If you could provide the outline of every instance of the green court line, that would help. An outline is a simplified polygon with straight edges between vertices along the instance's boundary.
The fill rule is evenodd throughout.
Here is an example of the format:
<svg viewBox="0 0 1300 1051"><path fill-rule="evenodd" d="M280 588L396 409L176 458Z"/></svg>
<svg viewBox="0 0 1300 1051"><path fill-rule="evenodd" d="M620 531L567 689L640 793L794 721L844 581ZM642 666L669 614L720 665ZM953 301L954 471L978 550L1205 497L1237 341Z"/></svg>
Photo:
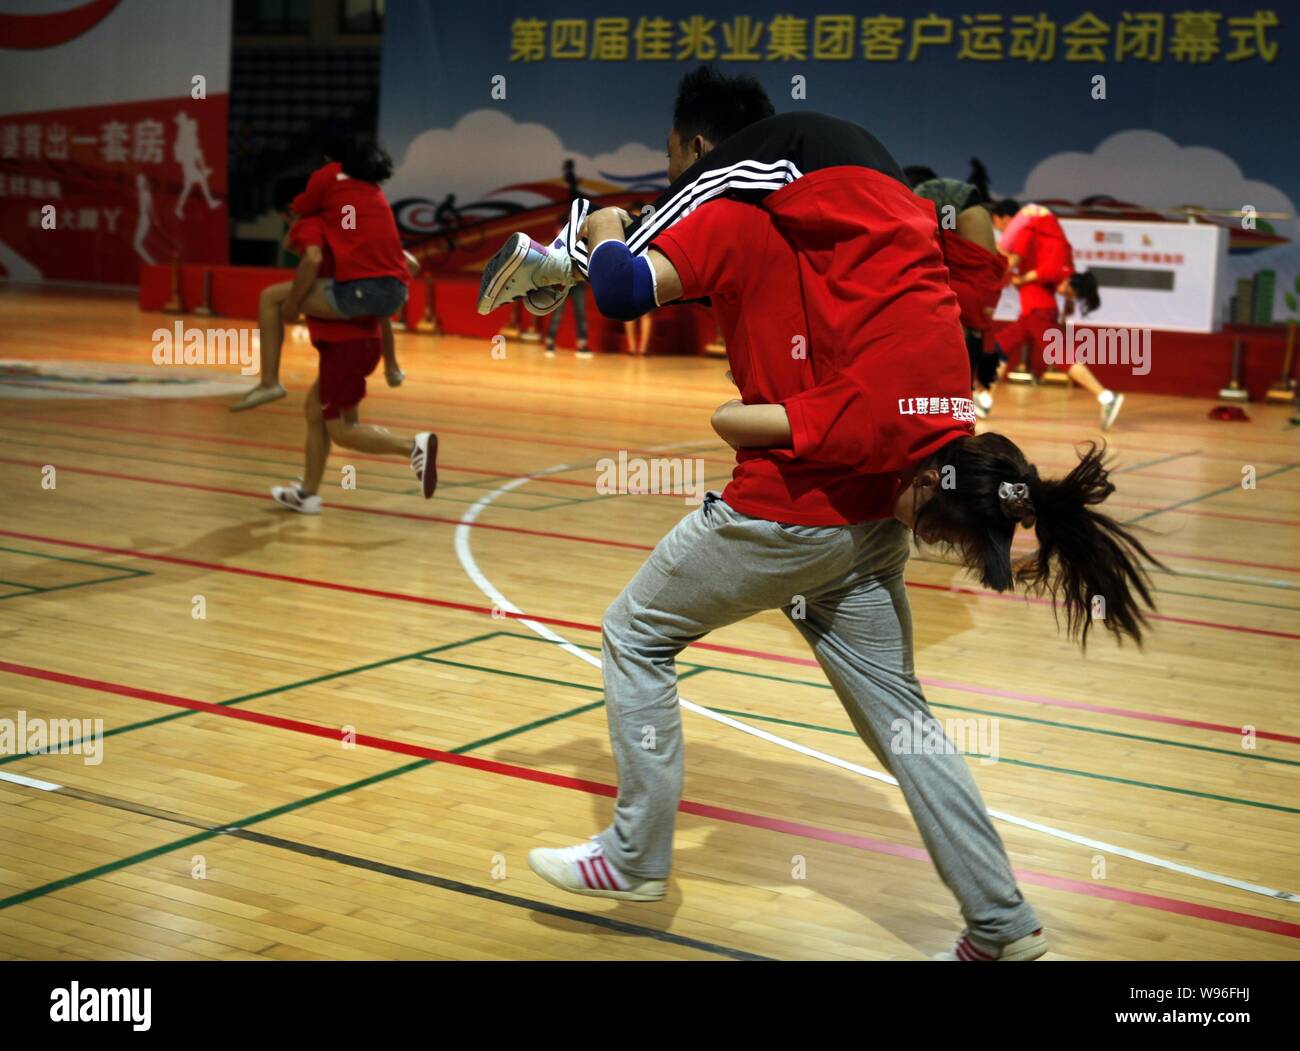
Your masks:
<svg viewBox="0 0 1300 1051"><path fill-rule="evenodd" d="M1231 758L1270 762L1283 765L1300 767L1300 761L1277 757L1253 755L1245 752L1200 745L1117 731L1098 729L1055 721L1024 716L1011 716L995 711L929 701L931 707L989 716L995 718L1084 732L1147 743L1166 745L1227 756ZM751 712L714 708L718 712L738 717L743 716L803 729L840 735L856 737L856 732L852 730L757 714Z"/></svg>
<svg viewBox="0 0 1300 1051"><path fill-rule="evenodd" d="M231 706L331 680L357 674L380 667L416 658L424 654L438 652L464 645L470 645L496 636L500 632L492 632L441 646L324 674L307 679L242 695L215 703L219 706ZM103 734L104 738L157 725L203 713L192 708L106 730ZM31 756L51 754L47 747L36 752L20 753L0 757L0 766ZM59 748L71 748L86 741L84 737Z"/></svg>
<svg viewBox="0 0 1300 1051"><path fill-rule="evenodd" d="M1092 734L1223 755L1236 759L1268 762L1290 766L1300 766L1300 761L1270 756L1265 756L1145 735L1104 729L1021 715L1012 715L995 711L942 702L930 701L929 706ZM688 664L690 671L678 675L680 679L710 671L824 690L834 689L829 684L768 674L678 660L678 664ZM821 732L856 737L856 731L741 711L713 707L719 713ZM493 635L549 645L556 644L538 636L501 630ZM523 674L478 666L464 665L473 669L502 675L528 677ZM1101 776L1065 768L1043 767L1048 769L1077 773L1081 776ZM582 684L547 679L550 683L590 689ZM1241 800L1242 804L1271 807L1275 805ZM1000 759L999 762L1033 765L1023 761ZM572 643L580 648L594 650L598 648L587 644ZM1142 782L1131 783L1158 788L1166 787ZM1211 798L1235 801L1232 797L1206 796ZM1184 791L1170 787L1169 791Z"/></svg>
<svg viewBox="0 0 1300 1051"><path fill-rule="evenodd" d="M0 601L33 595L153 575L150 571L135 569L125 566L49 554L42 552L4 546L0 546L0 552L5 552L54 561L83 565L101 569L118 571L115 576L87 580L75 581L70 583L45 587L0 578L0 583L24 589L22 592L0 596Z"/></svg>
<svg viewBox="0 0 1300 1051"><path fill-rule="evenodd" d="M18 893L0 900L0 910L5 909L120 870L174 851L206 841L231 830L246 828L427 766L436 765L437 760L420 759L389 770L294 801L225 825L146 850ZM528 723L450 750L452 754L463 754L545 725L584 713L600 705L587 704Z"/></svg>
<svg viewBox="0 0 1300 1051"><path fill-rule="evenodd" d="M1242 490L1239 482L1199 496L1175 503L1169 506L1150 511L1136 517L1126 520L1126 524L1133 524L1153 516L1166 513L1221 495ZM1256 476L1257 485L1264 480L1287 472L1295 468L1298 464L1292 463L1277 469Z"/></svg>
<svg viewBox="0 0 1300 1051"><path fill-rule="evenodd" d="M1258 587L1266 587L1291 591L1300 590L1300 585L1283 582L1262 580L1226 579L1220 576L1193 571L1177 570L1160 570L1152 567L1152 572L1177 577L1192 579L1210 580L1230 586L1236 585ZM1293 611L1300 611L1300 607L1279 605L1260 601L1177 591L1159 586L1153 589L1159 594L1177 595L1233 604L1240 604ZM960 564L943 559L917 556L913 554L909 561L938 565L942 565L957 569L961 568Z"/></svg>
<svg viewBox="0 0 1300 1051"><path fill-rule="evenodd" d="M1300 814L1300 809L1266 802L1221 795L1069 768L999 757L997 763L1057 773L1280 812ZM1115 731L1107 731L1048 720L1016 716L955 705L935 704L931 706L989 715L995 717L1128 739L1146 743L1165 744L1225 755L1229 757L1279 762L1287 765L1300 766L1298 761L1251 755L1207 746L1185 745L1181 742ZM589 691L602 689L590 685L442 659L422 658L422 660L498 675ZM855 731L763 715L745 711L711 708L722 714L838 735L856 737ZM830 690L830 685L706 665L694 665L690 675L709 671L753 677ZM550 640L501 630L500 635L553 645ZM967 751L966 756L973 759L988 759L992 757ZM579 644L586 649L596 648Z"/></svg>
<svg viewBox="0 0 1300 1051"><path fill-rule="evenodd" d="M427 662L525 680L603 693L603 686L575 683L571 681L538 676L519 672L454 661L446 659L428 657L421 655L415 659ZM711 669L697 665L678 675L679 681ZM498 633L515 638L525 637L508 632Z"/></svg>
<svg viewBox="0 0 1300 1051"><path fill-rule="evenodd" d="M188 837L0 900L0 910L206 840L223 833L218 829ZM1300 809L1258 801L1244 799L1019 760L999 758L997 762L1192 797L1287 813L1300 813ZM298 683L273 688L220 703L228 705L385 665L413 659L450 664L457 662L428 659L427 655L502 637L507 637L551 645L556 643L534 636L500 629L464 640L342 671L331 673ZM225 828L240 828L276 817L434 763L435 759L417 761L253 816ZM604 702L598 701L546 717L453 750L456 754L489 744L543 725L598 709ZM830 690L827 684L681 661L687 665L691 674L713 671ZM1092 728L997 714L999 718L1038 722L1078 730L1178 746L1181 742L1096 730ZM850 731L805 724L747 712L717 709L720 713L797 726L824 732L856 736ZM586 691L599 689L590 685L550 679L475 665L462 665L481 671L561 685ZM128 727L118 728L118 732L198 713L186 711ZM976 711L951 705L934 704L934 706ZM971 758L989 758L975 753L965 753ZM1235 758L1270 758L1232 754Z"/></svg>
<svg viewBox="0 0 1300 1051"><path fill-rule="evenodd" d="M1183 452L1123 467L1111 472L1111 474L1123 474L1166 463L1179 459L1192 456L1200 455L1204 450L1198 449L1191 452ZM1186 481L1192 482L1195 480L1187 479Z"/></svg>
<svg viewBox="0 0 1300 1051"><path fill-rule="evenodd" d="M562 686L587 691L603 693L603 687L599 686L577 683L567 680L555 679L518 672L437 658L433 658L421 655L415 659L425 662L444 665L545 684Z"/></svg>
<svg viewBox="0 0 1300 1051"><path fill-rule="evenodd" d="M963 753L972 758L989 759L999 765L1004 764L1065 774L1114 783L1151 789L1176 794L1291 814L1300 814L1300 808L1203 792L1189 789L1146 782L1109 775L1039 764L1021 760L993 757L976 753Z"/></svg>
<svg viewBox="0 0 1300 1051"><path fill-rule="evenodd" d="M1159 594L1175 595L1228 603L1249 605L1257 607L1279 609L1292 612L1300 612L1300 606L1291 606L1275 603L1270 603L1257 600L1250 600L1178 591L1166 588L1156 587L1155 591Z"/></svg>
<svg viewBox="0 0 1300 1051"><path fill-rule="evenodd" d="M51 554L43 552L4 546L0 546L0 551L31 556L48 560L72 563L106 569L122 569L137 575L151 575L149 571L133 569L115 564Z"/></svg>
<svg viewBox="0 0 1300 1051"><path fill-rule="evenodd" d="M1087 733L1226 755L1233 758L1300 766L1300 761L1277 757L1248 754L1239 751L1151 736L1111 730L1017 714L1012 714L926 699L931 708L941 708L986 715L1017 722L1024 722ZM829 683L679 660L678 665L686 664L694 670L680 675L678 679L709 671L823 690L834 690ZM855 732L766 716L753 717L813 730L857 736ZM554 645L547 640L534 635L500 630L495 635ZM594 651L599 648L588 644L570 643L578 647ZM748 712L730 712L734 715L753 715ZM725 709L714 709L725 713Z"/></svg>
<svg viewBox="0 0 1300 1051"><path fill-rule="evenodd" d="M25 593L0 596L0 600L22 597L27 597L34 594L42 594L76 588L101 584L128 579L136 579L143 574L128 573L123 575L93 580L81 581L50 587L30 587Z"/></svg>

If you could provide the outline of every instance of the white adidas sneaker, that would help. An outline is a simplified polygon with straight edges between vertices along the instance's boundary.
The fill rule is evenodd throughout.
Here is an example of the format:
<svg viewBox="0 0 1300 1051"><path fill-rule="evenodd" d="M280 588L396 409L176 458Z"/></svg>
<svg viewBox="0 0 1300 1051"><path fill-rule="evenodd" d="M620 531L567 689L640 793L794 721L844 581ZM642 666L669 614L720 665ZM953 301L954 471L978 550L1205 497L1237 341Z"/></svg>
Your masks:
<svg viewBox="0 0 1300 1051"><path fill-rule="evenodd" d="M544 880L561 889L578 894L635 901L659 901L665 897L666 880L641 880L621 873L606 857L599 842L593 839L586 843L566 848L536 848L530 851L527 858L529 867Z"/></svg>
<svg viewBox="0 0 1300 1051"><path fill-rule="evenodd" d="M438 438L433 432L421 432L415 436L410 453L410 461L412 469L422 484L422 492L425 499L431 498L437 487L437 464Z"/></svg>
<svg viewBox="0 0 1300 1051"><path fill-rule="evenodd" d="M978 946L971 939L968 931L964 930L953 949L936 955L933 959L941 961L993 962L1033 961L1045 954L1048 948L1047 940L1041 928L1032 933L1005 945L996 947Z"/></svg>
<svg viewBox="0 0 1300 1051"><path fill-rule="evenodd" d="M304 492L299 482L291 486L278 486L272 487L271 492L274 500L283 507L304 514L317 515L321 513L322 501L319 495L309 495Z"/></svg>

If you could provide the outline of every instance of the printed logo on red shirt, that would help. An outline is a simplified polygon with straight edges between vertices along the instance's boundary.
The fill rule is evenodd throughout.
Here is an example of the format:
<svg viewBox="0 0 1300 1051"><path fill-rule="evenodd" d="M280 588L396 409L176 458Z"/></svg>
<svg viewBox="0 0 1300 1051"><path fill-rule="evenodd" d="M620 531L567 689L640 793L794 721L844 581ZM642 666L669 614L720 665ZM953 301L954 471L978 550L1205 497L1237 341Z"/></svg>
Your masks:
<svg viewBox="0 0 1300 1051"><path fill-rule="evenodd" d="M965 398L935 397L899 398L899 415L935 415L944 416L951 415L953 419L963 422L976 422L973 399Z"/></svg>

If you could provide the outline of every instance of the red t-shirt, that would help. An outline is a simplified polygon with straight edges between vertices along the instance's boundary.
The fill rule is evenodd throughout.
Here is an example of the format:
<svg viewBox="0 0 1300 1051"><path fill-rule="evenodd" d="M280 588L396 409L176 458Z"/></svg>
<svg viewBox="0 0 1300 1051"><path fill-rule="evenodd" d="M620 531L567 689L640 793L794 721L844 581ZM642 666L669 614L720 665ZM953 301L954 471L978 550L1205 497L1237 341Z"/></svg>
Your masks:
<svg viewBox="0 0 1300 1051"><path fill-rule="evenodd" d="M1018 286L1022 313L1056 307L1055 288L1074 273L1072 249L1059 221L1051 211L1040 205L1028 204L1021 209L1004 232L1001 242L1003 250L1020 257L1020 273L1037 272L1037 282Z"/></svg>
<svg viewBox="0 0 1300 1051"><path fill-rule="evenodd" d="M381 334L379 318L369 317L342 320L313 318L309 315L304 315L313 345L323 342L344 342L370 338L378 338ZM289 244L300 252L313 245L322 248L322 262L318 277L334 277L334 258L327 240L324 221L314 216L296 220L290 230L288 240Z"/></svg>
<svg viewBox="0 0 1300 1051"><path fill-rule="evenodd" d="M746 404L784 404L791 421L793 450L742 449L724 499L743 514L791 524L837 525L892 517L894 501L918 463L950 441L973 430L968 356L938 243L934 208L894 179L870 169L846 166L817 170L766 198L761 206L723 199L709 201L658 236L653 244L674 264L683 284L683 298L710 297L725 338L732 374Z"/></svg>
<svg viewBox="0 0 1300 1051"><path fill-rule="evenodd" d="M330 163L312 174L304 191L292 200L291 211L298 217L318 216L324 223L325 235L334 254L337 281L350 281L362 278L390 276L405 280L408 273L392 211L378 185L347 177L338 163Z"/></svg>

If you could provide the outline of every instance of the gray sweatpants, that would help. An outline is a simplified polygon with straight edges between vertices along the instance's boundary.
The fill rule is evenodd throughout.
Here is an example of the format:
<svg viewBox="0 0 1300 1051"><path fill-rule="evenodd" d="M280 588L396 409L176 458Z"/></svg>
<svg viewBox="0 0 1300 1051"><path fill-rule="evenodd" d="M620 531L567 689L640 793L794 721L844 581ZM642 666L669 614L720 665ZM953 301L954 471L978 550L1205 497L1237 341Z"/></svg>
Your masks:
<svg viewBox="0 0 1300 1051"><path fill-rule="evenodd" d="M842 527L787 526L743 515L712 494L666 536L606 613L603 622L603 677L611 740L620 778L614 822L598 837L608 857L625 873L643 879L665 879L670 869L675 816L683 785L684 757L675 657L684 647L714 630L768 609L780 608L805 637L863 741L898 781L938 873L957 899L971 933L983 944L1005 944L1041 926L1016 885L1005 851L961 754L934 747L892 751L896 720L933 719L913 668L911 619L903 581L910 533L894 520Z"/></svg>

